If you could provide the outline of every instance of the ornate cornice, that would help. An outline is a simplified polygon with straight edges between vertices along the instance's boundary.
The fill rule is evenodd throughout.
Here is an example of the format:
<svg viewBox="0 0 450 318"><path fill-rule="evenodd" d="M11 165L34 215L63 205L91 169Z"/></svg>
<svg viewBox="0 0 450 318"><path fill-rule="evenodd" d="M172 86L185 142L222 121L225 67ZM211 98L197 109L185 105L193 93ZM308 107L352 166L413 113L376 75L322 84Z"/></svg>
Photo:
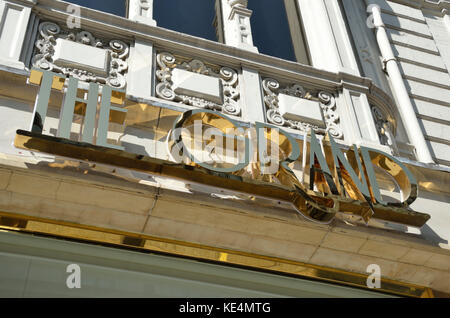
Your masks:
<svg viewBox="0 0 450 318"><path fill-rule="evenodd" d="M238 72L232 68L216 66L217 70L207 67L204 62L197 59L193 59L183 62L179 60L173 55L167 52L160 52L156 57L158 68L156 75L158 82L156 86L156 95L161 98L166 100L173 101L196 107L220 111L229 115L240 116L241 110L239 103L239 85ZM186 94L177 94L173 87L172 78L174 69L179 69L194 73L216 78L220 79L223 99L221 104L207 99Z"/></svg>
<svg viewBox="0 0 450 318"><path fill-rule="evenodd" d="M72 32L72 31L63 30L58 24L51 22L42 22L39 26L39 37L35 44L36 49L32 61L33 67L41 68L45 70L72 76L84 81L105 84L118 88L124 88L126 85L125 75L128 68L127 59L129 51L129 46L121 40L105 40L97 38L91 33L87 31L80 30ZM57 39L61 39L71 43L77 43L87 46L97 48L105 52L105 62L109 65L105 65L104 73L102 72L98 73L90 70L85 69L82 65L76 66L60 65L53 59L58 46Z"/></svg>
<svg viewBox="0 0 450 318"><path fill-rule="evenodd" d="M302 133L307 133L311 129L317 133L324 135L328 132L335 138L343 138L343 131L339 124L340 119L336 107L336 98L332 93L324 91L320 91L316 93L307 90L301 85L297 83L280 87L280 83L276 80L271 78L265 78L262 82L264 93L264 101L266 108L266 116L268 121L273 124L278 126L285 127L300 131ZM280 105L279 94L282 94L294 97L299 101L304 100L314 101L320 108L325 126L321 127L306 120L295 120L284 117L280 110Z"/></svg>
<svg viewBox="0 0 450 318"><path fill-rule="evenodd" d="M372 104L383 105L394 113L394 103L387 93L375 85L371 79L343 72L335 73L294 62L230 46L217 42L211 41L150 25L144 24L121 17L90 9L81 7L81 23L83 28L99 34L114 34L114 38L130 41L137 38L151 42L156 46L168 51L174 51L187 56L195 56L199 59L204 60L220 61L225 65L237 69L244 66L264 74L268 77L281 78L289 82L297 82L308 83L309 88L329 91L335 91L344 88L350 88L367 94ZM39 0L32 10L43 19L50 19L57 22L64 23L70 15L66 10L68 3L54 0Z"/></svg>

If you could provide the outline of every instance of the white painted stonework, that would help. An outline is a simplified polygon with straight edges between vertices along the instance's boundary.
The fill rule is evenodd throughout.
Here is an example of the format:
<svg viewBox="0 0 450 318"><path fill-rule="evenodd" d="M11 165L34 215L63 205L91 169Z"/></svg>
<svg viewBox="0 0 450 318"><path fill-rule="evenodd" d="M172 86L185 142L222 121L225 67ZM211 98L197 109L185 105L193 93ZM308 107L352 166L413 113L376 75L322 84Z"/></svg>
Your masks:
<svg viewBox="0 0 450 318"><path fill-rule="evenodd" d="M147 25L156 26L156 22L153 18L153 0L129 0L128 17L133 20Z"/></svg>
<svg viewBox="0 0 450 318"><path fill-rule="evenodd" d="M62 39L56 39L55 53L53 58L56 65L66 67L81 67L89 71L103 76L107 75L109 60L109 51L95 47L86 46L82 44Z"/></svg>
<svg viewBox="0 0 450 318"><path fill-rule="evenodd" d="M219 104L223 104L222 89L221 79L191 72L180 69L174 69L172 73L173 88L175 93L182 95L190 95L195 97L202 98L212 101Z"/></svg>
<svg viewBox="0 0 450 318"><path fill-rule="evenodd" d="M309 122L320 127L324 128L326 127L325 123L323 119L321 108L319 102L295 97L281 93L278 97L279 99L279 109L280 113L284 118L299 121L304 121Z"/></svg>
<svg viewBox="0 0 450 318"><path fill-rule="evenodd" d="M253 39L251 29L250 19L253 12L247 8L248 0L217 0L216 6L220 6L219 12L222 12L221 20L223 23L224 42L228 45L255 52L258 52L258 48L253 45Z"/></svg>
<svg viewBox="0 0 450 318"><path fill-rule="evenodd" d="M87 8L82 8L81 29L67 29L67 2L53 0L0 0L0 212L75 224L210 246L326 267L364 275L368 264L380 264L384 278L428 287L450 295L450 130L450 62L450 1L406 0L292 0L290 19L298 14L302 37L297 46L306 44L307 56L299 63L260 54L253 44L251 25L253 15L245 0L216 0L218 43L160 27L153 18L153 0L130 0L127 19ZM330 132L344 152L353 145L371 147L390 154L413 169L419 185L419 197L410 207L415 211L428 214L432 217L421 229L374 219L367 224L342 212L331 225L315 224L301 217L289 204L264 197L254 198L194 183L161 178L152 174L24 151L13 145L17 129L27 129L30 125L38 90L26 84L32 67L53 71L61 75L76 77L85 88L90 82L125 90L127 115L125 123L112 123L107 137L133 156L146 156L170 161L167 136L177 117L186 110L209 109L227 115L247 128L259 122L285 129L302 144L312 129L321 141ZM56 136L63 97L63 92L52 91L43 134ZM74 117L69 140L79 141L84 122L82 106ZM395 181L380 179L383 195L393 200L402 196ZM367 25L372 13L377 13L378 22L373 28ZM368 4L378 4L382 11L366 12ZM303 174L302 166L294 170Z"/></svg>
<svg viewBox="0 0 450 318"><path fill-rule="evenodd" d="M0 5L0 61L3 61L3 64L13 68L23 69L24 67L23 61L21 61L21 56L22 50L25 45L24 41L26 34L27 28L31 13L31 3L11 1L7 1L1 0Z"/></svg>

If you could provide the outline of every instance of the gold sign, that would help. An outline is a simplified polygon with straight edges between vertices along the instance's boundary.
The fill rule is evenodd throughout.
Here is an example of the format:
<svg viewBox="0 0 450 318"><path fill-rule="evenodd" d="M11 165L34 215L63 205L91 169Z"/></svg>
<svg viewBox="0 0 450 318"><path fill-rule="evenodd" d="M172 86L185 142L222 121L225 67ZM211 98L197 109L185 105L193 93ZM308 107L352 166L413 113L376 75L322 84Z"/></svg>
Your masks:
<svg viewBox="0 0 450 318"><path fill-rule="evenodd" d="M42 135L42 130L51 89L63 89L65 76L47 71L35 70L30 81L41 86L35 110L31 132L18 131L15 142L16 147L127 168L241 192L291 202L298 212L314 222L329 223L338 212L360 215L367 223L371 217L418 227L426 223L430 216L412 211L409 207L418 196L418 184L413 174L403 163L389 154L371 148L354 146L346 151L328 134L321 143L313 130L304 141L298 139L276 126L257 122L251 127L212 110L201 109L184 112L174 123L168 141L170 151L188 160L166 161L126 152L123 147L107 144L108 123L113 120L113 113L123 114L122 122L127 111L119 105L124 101L120 97L122 92L109 87L91 83L85 100L77 97L78 81L70 77L61 113L58 137ZM219 162L212 160L206 161L193 151L192 144L210 145L213 140L215 148L227 148L237 156L227 156L233 163ZM381 173L394 179L400 190L403 199L399 202L388 202L383 198L377 177ZM81 142L69 140L71 122L78 101L85 104L85 123ZM199 125L202 138L192 137L188 132ZM301 165L301 176L292 166L297 163ZM95 137L93 126L99 127ZM277 168L267 173L269 166ZM257 160L251 161L255 152ZM99 104L99 90L101 90L101 100ZM223 147L228 142L232 147Z"/></svg>

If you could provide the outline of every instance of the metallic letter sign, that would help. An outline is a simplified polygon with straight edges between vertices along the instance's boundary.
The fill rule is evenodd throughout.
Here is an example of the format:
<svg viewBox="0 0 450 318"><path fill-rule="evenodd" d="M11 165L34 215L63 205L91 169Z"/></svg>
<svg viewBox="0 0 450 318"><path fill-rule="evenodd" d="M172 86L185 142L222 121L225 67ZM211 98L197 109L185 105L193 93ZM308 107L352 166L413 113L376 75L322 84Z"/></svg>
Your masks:
<svg viewBox="0 0 450 318"><path fill-rule="evenodd" d="M58 74L34 69L29 82L41 85L36 102L31 132L18 131L15 143L16 147L84 160L92 161L205 184L265 197L291 202L298 212L310 220L321 223L330 223L338 212L359 215L367 223L371 217L414 226L422 226L431 216L412 211L409 207L418 196L418 183L411 171L401 162L392 156L375 149L355 146L344 152L330 133L321 143L313 131L302 142L277 126L258 122L251 128L221 113L212 110L200 109L187 111L176 119L168 138L170 148L190 159L187 164L165 161L125 152L122 147L106 143L111 110L126 113L126 109L110 105L115 99L114 93L124 93L118 89L91 83L85 98L77 97L79 81L73 78L66 79ZM223 146L223 140L233 140L232 151L240 153L239 162L225 168L201 160L198 155L202 151L190 150L189 144L198 142L197 137L191 138L181 131L188 131L197 124L216 131L207 135ZM52 89L62 90L66 81L67 86L62 109L57 137L41 135ZM274 165L273 158L267 157L266 148L269 134L280 139L273 149L284 154L275 162L276 170L268 173L279 182L271 183L252 178L242 177L242 171L251 166L257 166L261 175L268 174L267 164ZM389 174L395 180L401 191L402 202L391 203L383 200L375 172ZM75 103L85 103L86 109L81 143L69 140ZM300 179L292 168L293 162L302 162L303 175ZM96 145L93 145L95 123L97 127ZM250 163L251 158L256 153L257 162ZM242 147L233 145L235 140L241 143ZM250 129L257 130L252 138ZM234 129L233 135L229 130Z"/></svg>

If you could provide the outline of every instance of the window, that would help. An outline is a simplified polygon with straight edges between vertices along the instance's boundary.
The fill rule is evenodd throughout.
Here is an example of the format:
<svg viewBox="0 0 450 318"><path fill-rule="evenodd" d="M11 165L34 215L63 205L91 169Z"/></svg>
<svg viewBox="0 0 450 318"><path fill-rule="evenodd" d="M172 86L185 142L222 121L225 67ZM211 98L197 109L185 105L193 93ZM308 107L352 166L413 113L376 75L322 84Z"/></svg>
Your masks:
<svg viewBox="0 0 450 318"><path fill-rule="evenodd" d="M154 9L153 14L158 26L169 29L214 41L217 41L215 28L213 24L215 16L215 0L154 0Z"/></svg>
<svg viewBox="0 0 450 318"><path fill-rule="evenodd" d="M127 8L127 0L65 0L78 5L84 7L90 8L96 10L105 12L124 17L126 16Z"/></svg>
<svg viewBox="0 0 450 318"><path fill-rule="evenodd" d="M248 0L248 6L253 12L251 19L252 33L254 45L257 46L260 53L269 55L293 61L297 61L304 64L310 64L305 42L300 18L295 0Z"/></svg>

